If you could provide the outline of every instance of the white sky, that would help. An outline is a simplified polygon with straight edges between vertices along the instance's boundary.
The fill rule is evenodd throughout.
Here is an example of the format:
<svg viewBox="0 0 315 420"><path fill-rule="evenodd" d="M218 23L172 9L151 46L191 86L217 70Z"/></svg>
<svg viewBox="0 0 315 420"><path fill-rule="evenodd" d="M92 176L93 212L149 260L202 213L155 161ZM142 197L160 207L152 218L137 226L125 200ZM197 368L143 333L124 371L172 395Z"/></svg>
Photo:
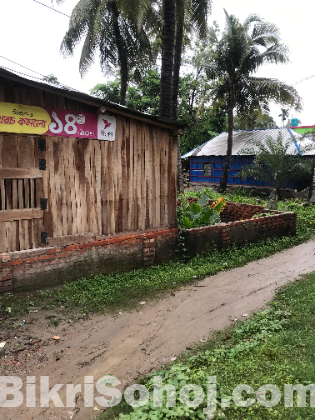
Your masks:
<svg viewBox="0 0 315 420"><path fill-rule="evenodd" d="M88 93L90 89L98 83L106 82L106 78L101 72L97 61L82 80L78 69L80 46L73 57L63 58L59 51L61 42L68 26L68 18L41 5L32 0L0 0L0 14L1 18L0 31L1 44L0 49L0 55L17 62L44 75L53 74L64 84ZM213 0L213 7L210 22L216 20L222 29L224 24L224 8L230 13L234 14L242 20L249 14L256 13L268 21L277 24L281 31L283 42L289 47L291 64L266 66L259 71L259 76L263 76L277 78L284 82L294 84L307 77L315 75L315 57L314 22L315 4L314 0L266 0L262 1L248 0ZM291 110L291 117L298 117L303 125L315 125L315 114L313 105L315 89L315 77L295 86L304 101L304 110L299 114ZM53 7L69 15L78 0L65 0L63 4L58 6L55 1ZM0 57L0 65L28 74L32 73ZM279 124L280 106L271 106L271 114ZM38 0L51 7L53 0Z"/></svg>

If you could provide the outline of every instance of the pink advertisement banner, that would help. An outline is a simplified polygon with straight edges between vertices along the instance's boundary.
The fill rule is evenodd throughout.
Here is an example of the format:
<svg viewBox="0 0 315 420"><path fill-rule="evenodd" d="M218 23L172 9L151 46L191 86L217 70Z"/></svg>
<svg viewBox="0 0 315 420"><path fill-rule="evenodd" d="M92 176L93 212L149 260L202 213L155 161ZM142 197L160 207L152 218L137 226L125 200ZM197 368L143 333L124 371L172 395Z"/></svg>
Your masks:
<svg viewBox="0 0 315 420"><path fill-rule="evenodd" d="M82 113L73 112L65 110L47 109L32 106L10 103L4 103L0 102L0 132L31 134L66 137L85 138L111 141L115 141L116 125L116 118L112 116L82 112Z"/></svg>
<svg viewBox="0 0 315 420"><path fill-rule="evenodd" d="M99 114L83 113L74 113L64 110L58 110L46 109L51 118L51 122L49 126L49 130L44 134L51 136L72 137L114 141L115 140L116 124L116 118L112 116L108 116Z"/></svg>

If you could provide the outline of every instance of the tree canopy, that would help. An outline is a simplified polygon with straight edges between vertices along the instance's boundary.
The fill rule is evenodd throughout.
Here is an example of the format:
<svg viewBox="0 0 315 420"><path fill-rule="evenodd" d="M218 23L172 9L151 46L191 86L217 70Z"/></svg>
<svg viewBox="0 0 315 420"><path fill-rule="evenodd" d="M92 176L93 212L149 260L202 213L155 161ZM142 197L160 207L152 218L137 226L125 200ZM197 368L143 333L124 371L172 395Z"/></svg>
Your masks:
<svg viewBox="0 0 315 420"><path fill-rule="evenodd" d="M250 140L248 147L239 152L240 155L255 155L254 163L243 168L241 172L242 178L250 176L261 181L267 181L275 188L278 198L281 199L282 190L286 187L289 182L293 182L307 178L311 179L313 164L313 158L302 157L302 154L309 150L299 143L299 150L294 144L294 140L284 140L279 133L278 139L267 138L265 144L260 141Z"/></svg>
<svg viewBox="0 0 315 420"><path fill-rule="evenodd" d="M226 23L222 35L217 25L209 29L208 38L208 48L203 51L207 64L206 71L208 78L215 83L206 98L218 103L227 102L228 126L227 157L223 176L221 180L220 189L225 190L231 161L234 123L234 113L241 115L250 114L257 110L269 113L269 102L274 101L292 107L298 110L301 109L301 100L295 88L276 79L254 76L258 69L265 64L283 64L288 62L288 48L280 42L280 32L275 24L266 22L257 15L249 15L242 23L236 16L228 14L225 10Z"/></svg>

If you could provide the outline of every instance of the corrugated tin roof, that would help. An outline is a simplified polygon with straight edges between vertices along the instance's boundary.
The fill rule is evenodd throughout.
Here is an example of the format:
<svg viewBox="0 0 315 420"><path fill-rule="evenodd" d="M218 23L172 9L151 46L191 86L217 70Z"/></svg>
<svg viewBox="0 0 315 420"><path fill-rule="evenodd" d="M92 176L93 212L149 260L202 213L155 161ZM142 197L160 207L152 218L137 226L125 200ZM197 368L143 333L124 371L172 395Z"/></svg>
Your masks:
<svg viewBox="0 0 315 420"><path fill-rule="evenodd" d="M140 112L115 103L103 100L94 96L92 96L61 84L55 84L44 81L36 77L25 75L19 72L0 66L0 76L17 82L60 95L97 107L104 106L109 111L116 112L119 114L158 125L167 128L174 130L184 128L188 125L179 121L172 121L164 120L146 113Z"/></svg>
<svg viewBox="0 0 315 420"><path fill-rule="evenodd" d="M281 134L283 140L292 140L292 148L288 149L290 154L296 154L297 150L300 154L299 145L314 147L313 151L309 151L303 154L306 155L315 155L315 143L311 140L307 138L301 140L302 136L299 134L294 132L289 128L276 128L272 129L261 129L251 130L233 131L233 140L232 155L237 155L239 151L245 148L251 147L251 140L259 141L263 143L268 137L275 139ZM183 159L191 156L225 156L227 153L227 143L228 133L224 132L208 141L202 145L182 156Z"/></svg>

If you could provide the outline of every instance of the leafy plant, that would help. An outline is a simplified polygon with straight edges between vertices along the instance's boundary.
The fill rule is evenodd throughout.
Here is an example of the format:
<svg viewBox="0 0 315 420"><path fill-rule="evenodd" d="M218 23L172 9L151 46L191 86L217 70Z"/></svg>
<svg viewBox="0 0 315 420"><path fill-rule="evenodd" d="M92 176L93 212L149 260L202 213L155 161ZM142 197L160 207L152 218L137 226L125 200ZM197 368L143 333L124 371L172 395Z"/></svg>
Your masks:
<svg viewBox="0 0 315 420"><path fill-rule="evenodd" d="M298 144L297 140L284 140L280 133L276 140L269 136L264 143L252 139L248 141L248 147L239 151L239 155L255 155L254 163L243 168L240 175L243 178L250 176L260 180L269 182L276 190L278 199L281 199L282 191L288 182L306 178L311 178L311 171L313 163L312 159L299 155L314 150L311 145L306 145L301 142Z"/></svg>
<svg viewBox="0 0 315 420"><path fill-rule="evenodd" d="M197 203L193 203L190 205L186 197L182 193L179 197L181 202L181 204L178 210L178 222L181 228L192 228L204 226L209 226L220 222L220 213L225 205L225 201L222 197L217 200L213 204L209 205L209 197L205 194L201 195Z"/></svg>

